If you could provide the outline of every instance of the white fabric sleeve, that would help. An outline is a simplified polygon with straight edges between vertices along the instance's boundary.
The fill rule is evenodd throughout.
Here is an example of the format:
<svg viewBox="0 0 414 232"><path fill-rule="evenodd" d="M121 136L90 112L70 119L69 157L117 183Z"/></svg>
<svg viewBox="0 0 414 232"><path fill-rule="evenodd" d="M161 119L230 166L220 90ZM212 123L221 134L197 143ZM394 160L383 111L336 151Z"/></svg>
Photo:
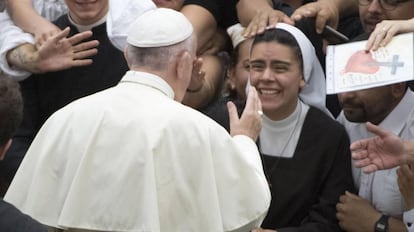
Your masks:
<svg viewBox="0 0 414 232"><path fill-rule="evenodd" d="M108 36L113 45L123 52L126 46L126 42L127 34L129 30L129 25L139 16L148 10L155 9L156 7L152 0L121 0L123 1L115 0L109 0L109 13L107 19L107 30Z"/></svg>
<svg viewBox="0 0 414 232"><path fill-rule="evenodd" d="M260 173L264 172L261 170L263 169L261 159L258 159L257 156L251 155L254 154L260 154L257 147L256 143L249 137L245 135L236 135L232 137L234 138L233 139L239 146L240 147L244 148L241 150L245 155L246 160L251 164L251 166L256 168Z"/></svg>
<svg viewBox="0 0 414 232"><path fill-rule="evenodd" d="M6 53L22 44L27 43L34 44L34 39L32 35L24 32L18 27L14 25L6 11L0 14L0 26L1 24L0 31L0 69L7 75L17 80L22 80L28 77L32 73L25 71L12 68L8 63L6 57Z"/></svg>
<svg viewBox="0 0 414 232"><path fill-rule="evenodd" d="M5 11L0 14L0 68L4 73L14 79L19 81L24 79L31 75L31 73L24 70L19 69L11 67L8 63L6 57L7 52L25 43L30 43L34 45L35 41L32 35L24 32L18 27L13 23L8 13ZM67 11L66 5L63 0L55 0L51 1L35 0L37 1L32 1L34 10L40 15L50 20L54 20L58 17L66 13Z"/></svg>
<svg viewBox="0 0 414 232"><path fill-rule="evenodd" d="M404 224L406 225L408 232L414 232L414 209L411 209L411 210L404 212L403 217Z"/></svg>
<svg viewBox="0 0 414 232"><path fill-rule="evenodd" d="M270 204L271 196L266 177L265 177L261 159L256 143L249 137L245 135L237 135L232 138L239 148L239 150L242 154L243 160L248 164L248 168L244 169L245 173L239 175L247 173L249 168L252 168L256 174L255 183L251 182L249 191L254 193L253 195L257 197L255 200L244 198L246 206L246 211L250 210L255 208L256 212L256 217L250 219L249 223L237 228L231 229L225 231L234 232L240 232L249 231L253 228L259 228L266 215L268 208ZM248 181L248 178L243 180ZM257 198L262 198L258 201ZM264 207L267 210L263 211ZM255 203L251 202L255 201Z"/></svg>
<svg viewBox="0 0 414 232"><path fill-rule="evenodd" d="M67 13L68 10L66 4L63 0L34 0L33 2L32 0L33 7L38 13L38 14L51 21L55 21L57 19L61 16Z"/></svg>

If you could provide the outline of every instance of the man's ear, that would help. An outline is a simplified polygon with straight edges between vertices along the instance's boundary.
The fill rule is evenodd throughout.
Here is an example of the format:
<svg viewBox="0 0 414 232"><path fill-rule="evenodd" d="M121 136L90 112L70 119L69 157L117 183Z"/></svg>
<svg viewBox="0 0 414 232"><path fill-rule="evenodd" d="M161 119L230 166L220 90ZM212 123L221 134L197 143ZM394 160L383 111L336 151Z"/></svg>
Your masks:
<svg viewBox="0 0 414 232"><path fill-rule="evenodd" d="M181 79L183 78L186 79L188 78L188 82L191 78L191 72L193 65L193 61L192 57L188 51L185 51L178 55L176 66L176 72L178 78Z"/></svg>
<svg viewBox="0 0 414 232"><path fill-rule="evenodd" d="M129 68L130 68L130 66L128 56L128 47L126 47L123 54L124 55L124 59L125 59Z"/></svg>
<svg viewBox="0 0 414 232"><path fill-rule="evenodd" d="M5 145L1 146L0 147L0 160L3 160L5 155L7 151L11 145L12 141L12 139L9 139Z"/></svg>

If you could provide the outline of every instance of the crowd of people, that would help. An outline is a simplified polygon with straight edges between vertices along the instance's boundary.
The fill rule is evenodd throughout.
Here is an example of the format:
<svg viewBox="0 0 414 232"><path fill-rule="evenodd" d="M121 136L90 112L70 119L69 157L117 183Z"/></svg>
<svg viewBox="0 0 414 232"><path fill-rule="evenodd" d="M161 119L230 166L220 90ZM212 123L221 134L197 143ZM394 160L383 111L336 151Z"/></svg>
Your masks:
<svg viewBox="0 0 414 232"><path fill-rule="evenodd" d="M72 232L109 231L236 231L272 232L305 231L391 232L414 231L414 95L410 81L330 95L326 94L325 65L325 49L327 45L346 42L333 37L328 28L334 28L352 41L366 40L366 52L377 50L386 45L398 34L414 32L414 0L227 0L122 0L2 0L0 6L0 194L0 231L67 231Z"/></svg>

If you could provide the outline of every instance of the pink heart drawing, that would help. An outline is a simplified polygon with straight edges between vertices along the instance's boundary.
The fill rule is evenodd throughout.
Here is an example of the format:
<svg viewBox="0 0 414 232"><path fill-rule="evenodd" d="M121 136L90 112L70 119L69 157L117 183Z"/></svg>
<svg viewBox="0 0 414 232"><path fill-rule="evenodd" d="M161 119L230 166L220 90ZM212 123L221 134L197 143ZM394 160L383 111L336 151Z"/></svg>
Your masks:
<svg viewBox="0 0 414 232"><path fill-rule="evenodd" d="M349 58L345 68L345 73L351 72L355 73L368 74L372 74L376 73L379 69L380 68L377 61L372 58L372 54L371 52L367 52L364 50L360 50L355 53Z"/></svg>

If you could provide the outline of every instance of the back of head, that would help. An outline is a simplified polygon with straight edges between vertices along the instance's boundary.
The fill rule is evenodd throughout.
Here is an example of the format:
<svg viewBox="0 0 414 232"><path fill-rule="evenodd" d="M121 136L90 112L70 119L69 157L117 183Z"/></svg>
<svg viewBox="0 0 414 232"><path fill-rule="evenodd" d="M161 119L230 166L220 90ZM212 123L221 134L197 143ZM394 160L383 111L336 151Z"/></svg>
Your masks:
<svg viewBox="0 0 414 232"><path fill-rule="evenodd" d="M128 47L128 63L132 66L144 67L152 69L164 69L168 64L169 60L181 50L188 48L190 51L192 43L189 42L193 32L193 27L189 20L181 13L172 9L162 8L157 8L143 14L134 21L130 28L127 39Z"/></svg>
<svg viewBox="0 0 414 232"><path fill-rule="evenodd" d="M12 136L15 130L21 122L23 111L23 102L18 83L6 77L0 77L0 146L4 146Z"/></svg>

